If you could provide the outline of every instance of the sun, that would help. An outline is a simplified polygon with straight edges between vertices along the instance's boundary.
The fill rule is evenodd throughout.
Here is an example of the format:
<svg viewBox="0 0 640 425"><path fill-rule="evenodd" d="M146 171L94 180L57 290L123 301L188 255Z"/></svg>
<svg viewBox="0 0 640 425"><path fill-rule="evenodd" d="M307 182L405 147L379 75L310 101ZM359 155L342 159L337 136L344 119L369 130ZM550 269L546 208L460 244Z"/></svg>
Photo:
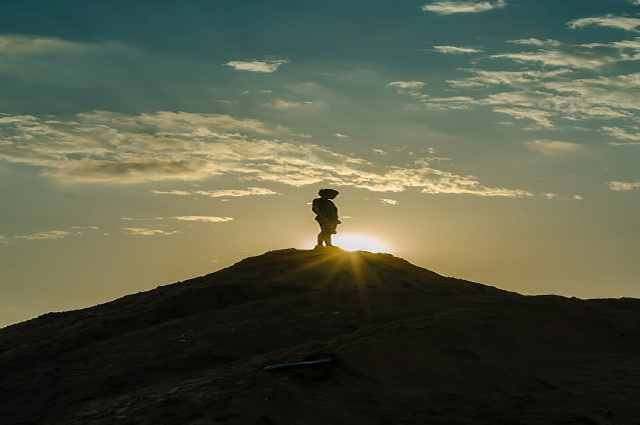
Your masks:
<svg viewBox="0 0 640 425"><path fill-rule="evenodd" d="M388 252L389 250L388 246L381 241L373 237L360 234L346 233L344 234L337 234L332 239L333 244L347 251L356 251L360 250L377 253L380 252Z"/></svg>

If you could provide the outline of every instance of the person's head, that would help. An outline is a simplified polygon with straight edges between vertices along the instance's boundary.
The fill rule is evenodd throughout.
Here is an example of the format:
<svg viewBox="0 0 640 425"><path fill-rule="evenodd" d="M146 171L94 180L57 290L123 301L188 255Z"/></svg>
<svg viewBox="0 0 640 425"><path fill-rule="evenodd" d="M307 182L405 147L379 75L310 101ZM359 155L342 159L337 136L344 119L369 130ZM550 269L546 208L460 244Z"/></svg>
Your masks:
<svg viewBox="0 0 640 425"><path fill-rule="evenodd" d="M337 190L326 188L321 188L318 193L320 197L327 199L333 199L338 196L339 192Z"/></svg>

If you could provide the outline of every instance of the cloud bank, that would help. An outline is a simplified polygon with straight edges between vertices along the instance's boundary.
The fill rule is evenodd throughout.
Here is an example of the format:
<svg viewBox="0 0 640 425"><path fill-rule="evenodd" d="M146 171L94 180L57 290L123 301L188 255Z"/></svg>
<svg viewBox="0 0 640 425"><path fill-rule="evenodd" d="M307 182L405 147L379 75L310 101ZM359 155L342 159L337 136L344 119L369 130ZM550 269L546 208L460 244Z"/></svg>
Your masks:
<svg viewBox="0 0 640 425"><path fill-rule="evenodd" d="M243 181L270 182L297 187L320 183L341 186L351 186L378 192L398 192L411 189L426 193L460 193L487 196L522 197L532 195L525 190L490 187L481 184L476 177L459 175L433 168L427 158L419 158L403 165L380 165L356 156L339 153L318 144L286 141L287 129L250 119L242 119L226 115L202 114L160 111L153 114L130 115L111 112L97 111L77 115L67 120L21 115L0 115L0 160L40 167L43 176L67 183L108 183L129 184L168 180L194 181L216 176L231 175Z"/></svg>

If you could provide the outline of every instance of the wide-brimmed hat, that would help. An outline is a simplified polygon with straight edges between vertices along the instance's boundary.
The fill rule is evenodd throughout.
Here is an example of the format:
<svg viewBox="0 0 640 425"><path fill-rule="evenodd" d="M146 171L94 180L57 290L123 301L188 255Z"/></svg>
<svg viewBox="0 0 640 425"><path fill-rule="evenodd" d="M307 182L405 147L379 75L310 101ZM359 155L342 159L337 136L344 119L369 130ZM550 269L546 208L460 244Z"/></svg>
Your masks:
<svg viewBox="0 0 640 425"><path fill-rule="evenodd" d="M321 188L318 193L321 197L334 198L340 193L337 190L328 188Z"/></svg>

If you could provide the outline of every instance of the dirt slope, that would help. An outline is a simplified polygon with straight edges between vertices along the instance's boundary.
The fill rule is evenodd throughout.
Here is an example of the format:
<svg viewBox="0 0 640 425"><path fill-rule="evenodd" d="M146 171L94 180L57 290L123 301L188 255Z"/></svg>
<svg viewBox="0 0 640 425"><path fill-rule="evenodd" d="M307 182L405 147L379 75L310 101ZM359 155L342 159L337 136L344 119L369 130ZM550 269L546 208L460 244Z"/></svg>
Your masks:
<svg viewBox="0 0 640 425"><path fill-rule="evenodd" d="M236 424L240 425L401 424L640 424L640 301L633 299L610 300L582 300L551 296L530 297L440 275L385 254L289 250L274 251L245 260L216 273L137 294L83 310L50 314L0 330L0 425L53 424ZM264 365L302 359L316 353L335 353L341 359L332 367L314 367L278 373L261 371Z"/></svg>

